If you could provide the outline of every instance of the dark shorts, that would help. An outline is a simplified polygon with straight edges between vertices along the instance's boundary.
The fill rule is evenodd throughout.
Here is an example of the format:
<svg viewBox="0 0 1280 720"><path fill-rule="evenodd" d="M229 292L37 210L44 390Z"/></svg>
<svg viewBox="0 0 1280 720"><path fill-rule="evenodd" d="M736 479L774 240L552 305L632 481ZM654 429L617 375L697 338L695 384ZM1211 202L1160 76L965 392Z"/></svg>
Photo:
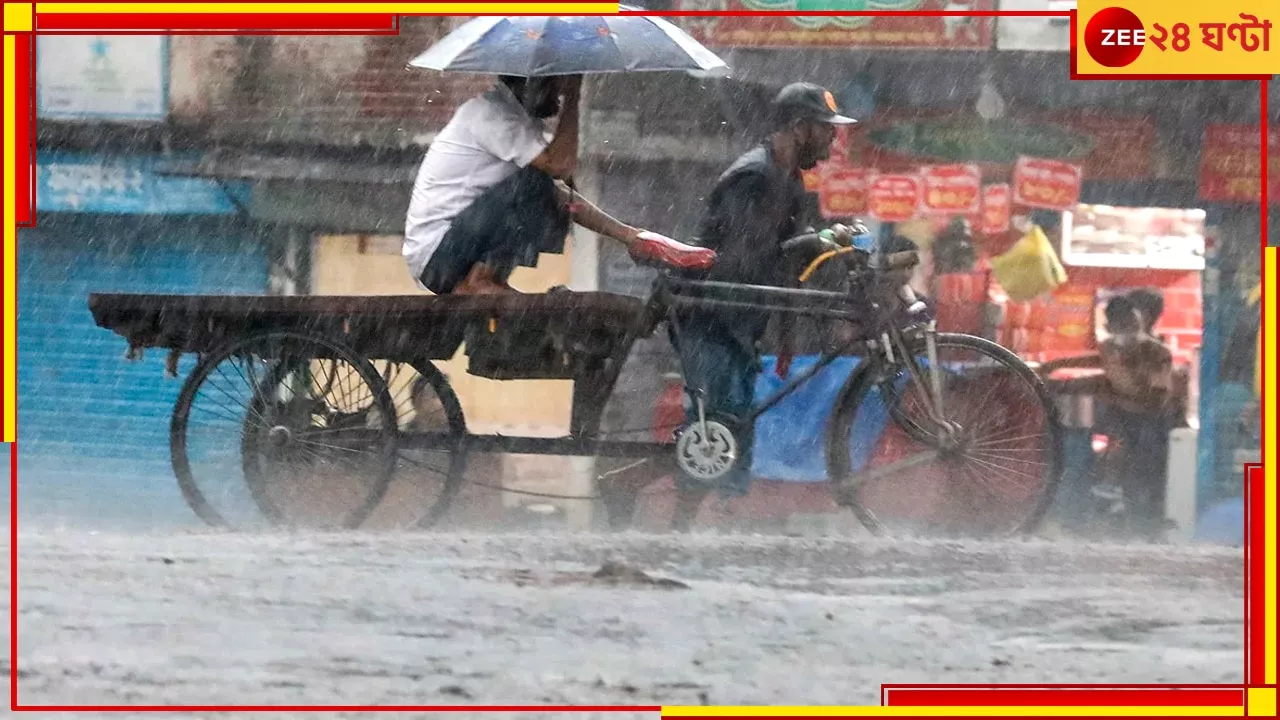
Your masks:
<svg viewBox="0 0 1280 720"><path fill-rule="evenodd" d="M540 253L562 253L571 222L570 214L557 197L553 177L532 167L526 167L486 191L456 217L419 278L427 288L437 294L448 294L464 279L476 263L483 262L490 266L499 281L505 281L517 266L535 267Z"/></svg>

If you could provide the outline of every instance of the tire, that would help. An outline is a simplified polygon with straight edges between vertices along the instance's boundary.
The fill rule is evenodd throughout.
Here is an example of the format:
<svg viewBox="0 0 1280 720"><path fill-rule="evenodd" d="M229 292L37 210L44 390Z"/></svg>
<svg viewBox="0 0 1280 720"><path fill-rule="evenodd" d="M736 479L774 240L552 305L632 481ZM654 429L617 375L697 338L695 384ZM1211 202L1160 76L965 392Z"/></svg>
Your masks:
<svg viewBox="0 0 1280 720"><path fill-rule="evenodd" d="M1035 532L1054 499L1063 471L1061 452L1061 429L1055 405L1037 374L1009 350L985 339L961 334L937 334L937 344L940 357L952 356L958 351L967 351L992 362L1007 373L996 379L959 381L962 392L987 385L990 394L1005 381L1026 391L1025 402L1014 403L1041 419L1043 431L1038 435L1014 436L987 442L974 442L970 449L937 458L936 463L951 463L940 492L946 497L958 483L956 465L965 460L981 465L979 473L966 469L966 477L984 484L989 480L996 461L1030 465L1029 461L1015 459L1015 454L1025 451L1012 443L1026 439L1029 446L1033 441L1036 446L1025 449L1027 456L1039 456L1043 471L1017 473L1026 477L1039 477L1040 489L1022 503L1026 506L1001 530L985 530L981 536L1014 536ZM838 394L827 439L828 478L838 502L850 508L867 529L877 535L892 535L884 512L879 515L865 503L867 474L854 472L850 448L854 429L873 387L879 389L882 397L890 397L884 435L876 441L876 452L883 451L882 444L898 437L898 431L908 440L937 447L936 437L922 429L928 424L912 421L903 405L908 401L896 391L887 391L894 384L877 379L874 366L859 368ZM992 417L998 418L997 405L978 402L973 426L990 424ZM943 401L948 421L960 423L950 416L954 406L946 392ZM902 377L905 368L899 360L896 377ZM894 483L902 473L886 471ZM910 497L901 504L911 507L914 499ZM940 507L949 508L949 502L939 501ZM989 394L987 400L1004 399ZM905 480L898 489L905 494ZM972 494L958 496L971 501ZM935 452L931 449L917 457Z"/></svg>
<svg viewBox="0 0 1280 720"><path fill-rule="evenodd" d="M251 501L263 518L275 525L296 523L295 511L282 507L272 496L272 483L281 472L268 464L279 461L285 470L295 470L305 464L300 459L305 453L311 464L322 461L324 468L306 468L302 481L314 480L325 470L357 455L359 467L341 477L340 491L354 496L354 502L316 524L351 529L358 527L384 498L396 468L399 433L394 421L395 411L386 383L369 362L344 346L321 337L291 332L266 332L234 341L201 359L179 392L170 426L171 461L183 498L202 521L218 528L246 524L229 521L200 484L193 462L192 441L199 433L201 413L205 391L215 387L215 378L225 378L224 368L233 367L244 385L237 393L218 386L219 396L241 406L242 413L234 409L207 413L220 419L223 425L238 424L240 468ZM300 391L296 382L284 387L303 368L313 381L318 362L321 368L351 368L356 389L364 388L368 395L340 406L326 398L312 398L311 381ZM225 482L229 467L225 466L211 476ZM307 501L325 505L327 496L307 496ZM325 394L335 386L331 379L321 390ZM318 412L324 423L316 427ZM221 433L230 428L211 428ZM252 369L260 363L260 374Z"/></svg>
<svg viewBox="0 0 1280 720"><path fill-rule="evenodd" d="M423 515L414 525L420 529L427 529L437 524L449 511L463 486L468 457L466 442L468 434L464 414L460 402L447 377L431 361L419 361L412 363L413 369L421 376L421 381L430 386L439 400L453 441L440 494L434 502L428 504ZM413 472L407 468L413 465L406 460L401 462L398 473ZM407 456L408 450L402 450L400 455Z"/></svg>

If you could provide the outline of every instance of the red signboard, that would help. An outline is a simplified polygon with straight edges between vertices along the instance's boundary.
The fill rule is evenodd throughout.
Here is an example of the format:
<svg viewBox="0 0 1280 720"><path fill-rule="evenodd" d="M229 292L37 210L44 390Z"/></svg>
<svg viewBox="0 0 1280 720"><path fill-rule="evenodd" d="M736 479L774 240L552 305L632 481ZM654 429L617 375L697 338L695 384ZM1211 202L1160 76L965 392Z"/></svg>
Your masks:
<svg viewBox="0 0 1280 720"><path fill-rule="evenodd" d="M1011 204L1011 190L1009 184L996 184L987 186L982 189L980 220L978 224L980 233L988 235L997 235L1007 232L1010 226Z"/></svg>
<svg viewBox="0 0 1280 720"><path fill-rule="evenodd" d="M1260 128L1256 125L1239 125L1213 124L1206 127L1202 144L1199 185L1199 198L1213 202L1244 203L1259 203L1261 196ZM1268 200L1273 204L1280 204L1280 162L1274 161L1269 166ZM1280 129L1270 129L1268 137L1269 154L1271 158L1280 157Z"/></svg>
<svg viewBox="0 0 1280 720"><path fill-rule="evenodd" d="M914 217L919 207L922 183L918 175L876 175L871 178L867 193L867 208L870 215L876 219L885 222L904 222Z"/></svg>
<svg viewBox="0 0 1280 720"><path fill-rule="evenodd" d="M846 218L866 212L867 208L868 174L867 169L837 166L828 168L824 176L819 194L820 215L825 218Z"/></svg>
<svg viewBox="0 0 1280 720"><path fill-rule="evenodd" d="M1029 207L1064 211L1078 203L1082 184L1082 170L1079 166L1059 161L1022 156L1015 163L1013 183L1013 203Z"/></svg>
<svg viewBox="0 0 1280 720"><path fill-rule="evenodd" d="M819 192L823 181L823 168L821 164L809 170L804 170L801 174L805 190L808 192Z"/></svg>
<svg viewBox="0 0 1280 720"><path fill-rule="evenodd" d="M725 47L778 47L909 48L967 50L989 49L993 43L994 18L984 17L888 15L870 16L811 16L787 15L785 11L832 10L832 3L809 0L730 0L710 4L703 0L679 0L676 10L776 11L776 16L712 16L680 18L679 23L695 38L707 45ZM878 0L871 9L878 11L989 11L995 9L996 0Z"/></svg>
<svg viewBox="0 0 1280 720"><path fill-rule="evenodd" d="M979 210L982 181L981 169L974 165L958 164L954 165L927 165L922 167L920 172L923 185L922 209L927 213L972 215Z"/></svg>
<svg viewBox="0 0 1280 720"><path fill-rule="evenodd" d="M1156 128L1152 117L1143 115L1112 115L1100 112L1081 112L1077 114L1041 115L1040 120L1089 138L1091 145L1090 153L1079 161L1091 180L1108 179L1143 179L1151 177L1152 161L1156 145Z"/></svg>

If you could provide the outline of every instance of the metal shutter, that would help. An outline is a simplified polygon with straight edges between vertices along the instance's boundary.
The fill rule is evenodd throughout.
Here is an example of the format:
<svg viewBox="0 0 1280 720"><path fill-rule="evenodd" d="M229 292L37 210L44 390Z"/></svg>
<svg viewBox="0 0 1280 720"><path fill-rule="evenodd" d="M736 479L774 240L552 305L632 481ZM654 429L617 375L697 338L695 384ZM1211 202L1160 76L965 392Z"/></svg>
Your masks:
<svg viewBox="0 0 1280 720"><path fill-rule="evenodd" d="M37 228L19 230L17 352L19 479L19 507L25 517L58 516L74 521L87 517L140 526L197 522L182 501L169 465L168 422L181 380L164 377L164 354L150 352L139 362L126 362L124 340L95 325L86 305L89 292L263 294L267 286L268 262L264 246L235 218L53 214L40 217ZM190 371L195 359L188 357L179 365L180 378Z"/></svg>

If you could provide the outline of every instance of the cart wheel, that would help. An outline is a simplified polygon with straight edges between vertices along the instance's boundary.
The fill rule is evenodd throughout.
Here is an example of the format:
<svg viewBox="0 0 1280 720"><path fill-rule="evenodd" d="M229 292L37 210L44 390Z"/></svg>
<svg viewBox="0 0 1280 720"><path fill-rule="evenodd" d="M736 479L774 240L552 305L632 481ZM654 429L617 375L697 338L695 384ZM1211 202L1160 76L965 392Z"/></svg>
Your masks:
<svg viewBox="0 0 1280 720"><path fill-rule="evenodd" d="M849 380L838 398L828 439L828 475L838 502L851 508L867 529L877 534L1005 536L1034 532L1053 499L1062 473L1060 428L1056 410L1039 377L1017 357L998 345L970 335L937 334L938 363L946 368L942 375L943 425L928 416L920 393L928 393L929 373L921 351L914 374L899 363L895 377L881 379L872 372L859 373Z"/></svg>
<svg viewBox="0 0 1280 720"><path fill-rule="evenodd" d="M375 367L386 381L391 394L401 435L398 447L398 460L393 482L386 496L365 524L371 527L415 528L423 529L434 525L447 513L462 488L467 461L466 445L467 431L462 407L447 377L430 361L422 360L407 364L372 361Z"/></svg>
<svg viewBox="0 0 1280 720"><path fill-rule="evenodd" d="M386 384L371 364L343 346L323 338L288 332L269 332L236 341L202 359L180 391L171 424L171 457L180 488L189 506L209 525L241 527L263 524L315 527L357 528L383 499L395 470L398 436L394 408Z"/></svg>

